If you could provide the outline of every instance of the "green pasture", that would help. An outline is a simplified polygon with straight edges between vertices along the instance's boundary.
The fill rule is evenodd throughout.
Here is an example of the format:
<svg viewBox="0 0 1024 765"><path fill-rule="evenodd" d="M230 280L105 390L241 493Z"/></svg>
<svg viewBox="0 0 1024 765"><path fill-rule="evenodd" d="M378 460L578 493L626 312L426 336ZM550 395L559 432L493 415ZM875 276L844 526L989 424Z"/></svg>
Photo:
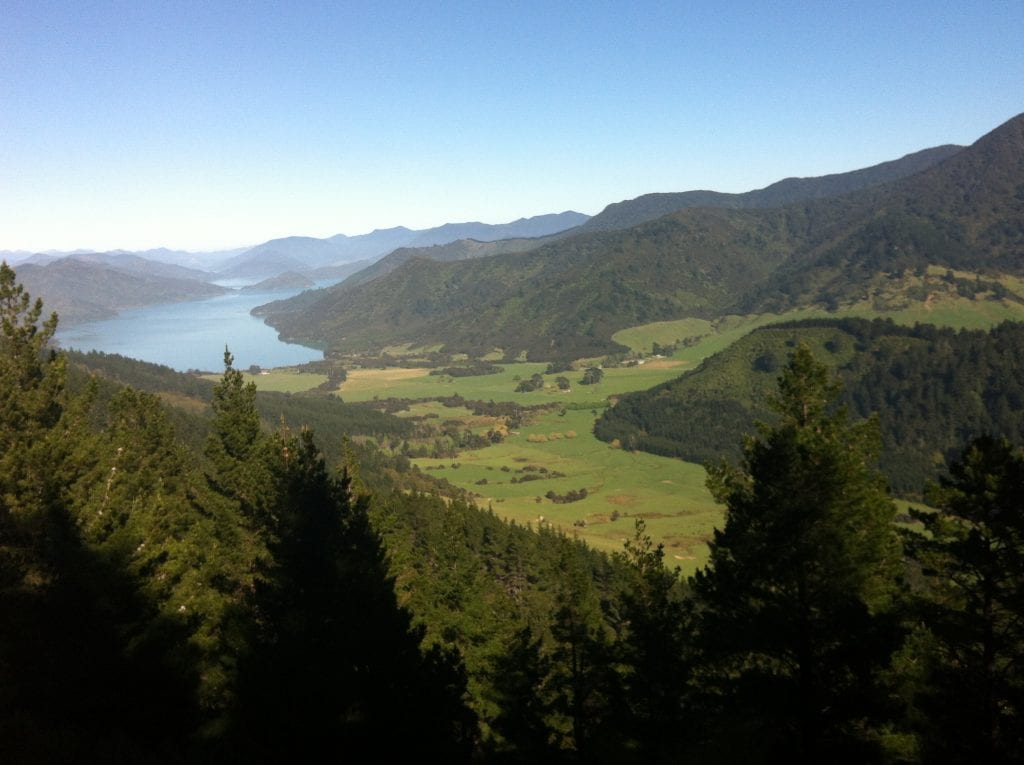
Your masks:
<svg viewBox="0 0 1024 765"><path fill-rule="evenodd" d="M596 548L620 552L624 541L632 535L636 518L644 518L651 537L665 544L667 564L679 566L688 574L707 560L707 542L715 525L721 525L723 512L704 487L705 473L703 467L673 459L616 449L596 439L591 433L594 417L589 410L567 410L564 415L548 411L498 444L481 450L464 451L455 459L416 459L416 464L428 474L444 478L475 494L479 505L492 508L497 515L524 524L547 524L580 537ZM544 496L549 490L561 495L584 488L588 491L585 500L559 505ZM521 480L527 476L541 476L538 480ZM586 526L573 525L582 520Z"/></svg>
<svg viewBox="0 0 1024 765"><path fill-rule="evenodd" d="M876 308L873 300L867 299L833 312L818 308L806 308L778 314L758 314L727 316L717 320L687 319L659 322L634 327L615 333L612 339L636 352L649 353L654 342L665 345L690 339L691 344L676 351L671 358L685 362L692 368L705 358L722 350L741 337L758 328L769 324L815 318L888 318L900 325L931 324L959 329L988 329L1004 321L1024 321L1024 304L1008 300L994 300L944 297L930 302L908 302L904 306L881 309ZM1003 279L1019 294L1024 294L1024 280Z"/></svg>
<svg viewBox="0 0 1024 765"><path fill-rule="evenodd" d="M551 403L567 405L600 404L609 397L631 391L645 389L674 378L686 371L685 362L674 360L650 361L640 366L605 369L603 381L594 385L579 385L583 371L573 371L544 375L547 363L502 363L503 372L497 374L455 378L444 375L430 375L423 369L374 369L352 370L340 388L339 395L347 402L371 401L376 398L420 399L449 396L457 393L468 400L497 401L513 401L526 406ZM543 374L545 389L529 392L515 392L519 381L530 378L534 374ZM556 380L560 375L570 379L570 391L559 391Z"/></svg>
<svg viewBox="0 0 1024 765"><path fill-rule="evenodd" d="M300 367L285 367L269 370L257 375L252 375L247 372L242 372L246 383L252 382L256 384L257 389L265 391L293 393L308 391L318 387L328 379L325 374L306 372ZM203 377L216 382L221 379L223 375L203 375Z"/></svg>

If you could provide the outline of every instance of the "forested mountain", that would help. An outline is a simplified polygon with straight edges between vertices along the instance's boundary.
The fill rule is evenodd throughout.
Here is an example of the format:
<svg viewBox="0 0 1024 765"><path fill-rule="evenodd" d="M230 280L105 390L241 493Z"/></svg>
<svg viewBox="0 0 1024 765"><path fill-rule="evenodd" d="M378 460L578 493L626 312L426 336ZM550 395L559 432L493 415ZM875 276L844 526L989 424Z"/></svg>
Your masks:
<svg viewBox="0 0 1024 765"><path fill-rule="evenodd" d="M808 321L765 327L755 331L676 380L645 391L622 396L595 424L598 437L624 446L702 463L716 461L724 455L738 457L742 435L756 431L755 422L771 420L766 400L791 349L803 343L836 370L845 385L839 401L858 417L879 416L882 446L880 464L893 489L906 496L920 496L938 465L951 463L963 444L985 434L1024 442L1024 325L1009 322L989 331L959 331L926 325L902 327L889 322L848 319Z"/></svg>
<svg viewBox="0 0 1024 765"><path fill-rule="evenodd" d="M611 204L580 227L580 232L613 230L627 228L652 220L682 209L694 207L710 207L730 209L749 209L781 207L799 202L832 197L887 183L919 173L947 159L962 150L961 146L945 145L916 152L899 159L855 171L810 178L787 178L761 189L743 193L733 194L710 191L695 191L647 194L634 199Z"/></svg>
<svg viewBox="0 0 1024 765"><path fill-rule="evenodd" d="M192 274L192 271L162 264L153 264L153 274L148 271L148 264L130 256L87 256L58 259L44 266L25 264L19 268L19 276L30 291L44 298L48 306L60 314L65 325L112 317L120 310L162 302L174 302L199 299L223 294L226 290L197 278L182 278L181 274ZM174 273L178 276L164 276L159 273Z"/></svg>
<svg viewBox="0 0 1024 765"><path fill-rule="evenodd" d="M523 252L535 249L550 240L564 237L565 233L537 239L504 239L493 241L481 241L470 239L460 239L446 244L434 245L427 247L401 247L347 278L344 283L345 289L352 289L394 271L410 260L420 258L443 262L459 261L508 253Z"/></svg>
<svg viewBox="0 0 1024 765"><path fill-rule="evenodd" d="M710 564L686 582L670 569L640 520L620 555L606 556L560 534L510 525L461 500L378 484L370 495L351 456L335 471L306 429L263 428L257 394L225 356L225 374L212 386L112 356L66 356L48 347L56 328L3 264L0 270L0 739L5 762L167 762L393 761L414 758L443 762L1010 763L1024 755L1024 608L1024 515L1024 453L1004 441L983 438L966 447L916 520L928 533L898 532L882 476L873 468L880 446L874 425L834 410L837 383L806 345L789 349L771 405L777 418L745 443L738 463L712 471L710 487L727 509L725 526L713 535ZM178 437L162 399L111 380L129 376L183 399L210 397L199 449ZM106 372L91 383L80 370L90 365Z"/></svg>
<svg viewBox="0 0 1024 765"><path fill-rule="evenodd" d="M394 272L352 291L334 288L292 305L285 301L258 309L282 335L331 350L360 351L395 344L444 344L446 350L481 354L500 347L511 358L525 350L532 360L574 358L620 350L610 339L616 330L653 321L813 305L833 307L860 300L877 286L875 281L936 265L976 272L1024 274L1024 114L932 168L903 180L836 197L766 210L685 209L629 229L572 236L530 252L452 263L412 260Z"/></svg>

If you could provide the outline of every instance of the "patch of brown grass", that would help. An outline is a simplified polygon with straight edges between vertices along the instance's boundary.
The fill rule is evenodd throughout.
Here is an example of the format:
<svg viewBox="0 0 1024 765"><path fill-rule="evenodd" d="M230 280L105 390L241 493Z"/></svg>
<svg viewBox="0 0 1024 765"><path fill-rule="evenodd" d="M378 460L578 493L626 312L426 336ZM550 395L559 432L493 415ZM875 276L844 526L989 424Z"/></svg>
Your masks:
<svg viewBox="0 0 1024 765"><path fill-rule="evenodd" d="M608 503L619 506L631 507L638 501L636 495L622 494L617 494L615 495L608 495L604 498Z"/></svg>

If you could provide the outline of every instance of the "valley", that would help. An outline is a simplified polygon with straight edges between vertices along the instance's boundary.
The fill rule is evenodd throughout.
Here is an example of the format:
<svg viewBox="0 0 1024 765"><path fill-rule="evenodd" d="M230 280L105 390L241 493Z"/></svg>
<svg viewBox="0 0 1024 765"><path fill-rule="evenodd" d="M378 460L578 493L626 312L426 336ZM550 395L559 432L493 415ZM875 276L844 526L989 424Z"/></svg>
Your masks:
<svg viewBox="0 0 1024 765"><path fill-rule="evenodd" d="M706 488L706 472L700 464L607 443L594 436L595 423L623 394L652 390L699 368L704 360L725 350L759 328L800 321L887 318L905 327L927 324L958 329L987 329L1005 321L1024 321L1024 303L1008 300L969 299L945 288L945 272L935 268L930 276L915 277L900 286L890 282L886 291L835 313L816 307L783 313L727 316L717 320L687 319L638 326L615 333L615 341L631 350L613 359L582 359L570 370L548 372L548 363L499 361L500 373L455 377L421 360L434 349L389 348L385 357L349 357L346 377L335 393L347 402L365 404L429 426L429 433L399 441L383 439L375 444L384 451L411 456L413 464L432 477L441 478L502 518L535 527L544 524L610 553L620 550L636 519L643 519L652 538L666 546L666 563L689 575L707 560L707 541L724 516ZM294 368L248 377L261 390L295 393L316 388L328 380L326 375ZM490 415L462 406L462 401L508 404L521 409L523 422L516 427L507 426L507 416ZM602 381L592 385L579 385L584 366L604 364ZM720 455L734 454L749 427L735 429ZM544 380L542 389L517 393L517 384L538 373ZM567 503L554 502L547 494L563 495L586 488L586 497ZM926 301L911 301L906 294L927 282L932 288ZM446 456L418 456L434 447L439 439L445 442ZM1008 277L1002 281L1013 291L1022 289L1021 279ZM480 443L463 447L465 432L480 437ZM420 359L422 366L401 366L404 358ZM556 382L560 376L568 379L571 387L562 391ZM502 440L491 444L485 436L500 431ZM727 382L739 387L742 375L732 375ZM963 271L955 276L968 282L976 277Z"/></svg>
<svg viewBox="0 0 1024 765"><path fill-rule="evenodd" d="M874 762L927 762L912 750L944 739L917 721L942 719L920 699L958 697L940 684L941 671L975 675L946 661L939 640L965 650L964 626L989 618L947 594L979 557L1009 588L1000 611L1019 617L1019 502L1024 468L1024 329L1024 114L966 148L940 147L884 166L818 179L790 179L744 196L691 192L638 198L560 231L480 243L430 239L481 230L467 225L440 226L424 239L404 227L352 238L288 237L233 254L204 276L106 254L25 266L43 292L114 319L57 329L2 264L2 485L7 625L19 694L41 673L107 709L101 735L143 751L155 735L172 754L312 754L321 738L408 757L405 741L387 744L396 713L444 760L581 761L606 731L611 762L671 761L679 751L726 764L737 730L773 728L776 703L787 721L818 725L819 711L785 699L821 668L812 696L861 708L820 723L835 742L789 736L771 751L800 757L804 740L845 757L851 741ZM157 733L125 733L137 667L170 698ZM79 672L80 642L63 639L71 602L99 664ZM74 280L110 287L91 308L74 289ZM84 748L96 736L93 725L57 723ZM961 531L1000 540L979 552L963 547ZM163 304L147 303L181 277L189 287ZM56 724L46 703L30 712L43 732ZM399 248L344 263L384 241ZM541 699L525 728L513 717ZM51 751L47 735L29 738L34 751ZM1019 635L1007 650L1011 667L1024 643ZM305 749L282 732L309 731ZM318 276L341 283L303 291ZM121 294L140 281L138 305ZM665 703L649 710L652 687Z"/></svg>

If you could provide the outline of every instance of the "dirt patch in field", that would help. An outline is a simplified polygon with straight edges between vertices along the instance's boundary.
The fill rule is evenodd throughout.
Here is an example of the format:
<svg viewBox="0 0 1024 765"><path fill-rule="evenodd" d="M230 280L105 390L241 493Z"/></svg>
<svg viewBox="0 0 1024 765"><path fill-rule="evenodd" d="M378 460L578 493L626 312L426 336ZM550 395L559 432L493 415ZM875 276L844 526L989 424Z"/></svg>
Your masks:
<svg viewBox="0 0 1024 765"><path fill-rule="evenodd" d="M670 359L667 358L663 359L647 359L644 365L645 368L660 369L672 368L689 365L689 362L684 360Z"/></svg>
<svg viewBox="0 0 1024 765"><path fill-rule="evenodd" d="M636 504L638 498L634 495L622 494L618 494L614 495L609 495L604 498L608 503L619 506L624 506L628 507Z"/></svg>

